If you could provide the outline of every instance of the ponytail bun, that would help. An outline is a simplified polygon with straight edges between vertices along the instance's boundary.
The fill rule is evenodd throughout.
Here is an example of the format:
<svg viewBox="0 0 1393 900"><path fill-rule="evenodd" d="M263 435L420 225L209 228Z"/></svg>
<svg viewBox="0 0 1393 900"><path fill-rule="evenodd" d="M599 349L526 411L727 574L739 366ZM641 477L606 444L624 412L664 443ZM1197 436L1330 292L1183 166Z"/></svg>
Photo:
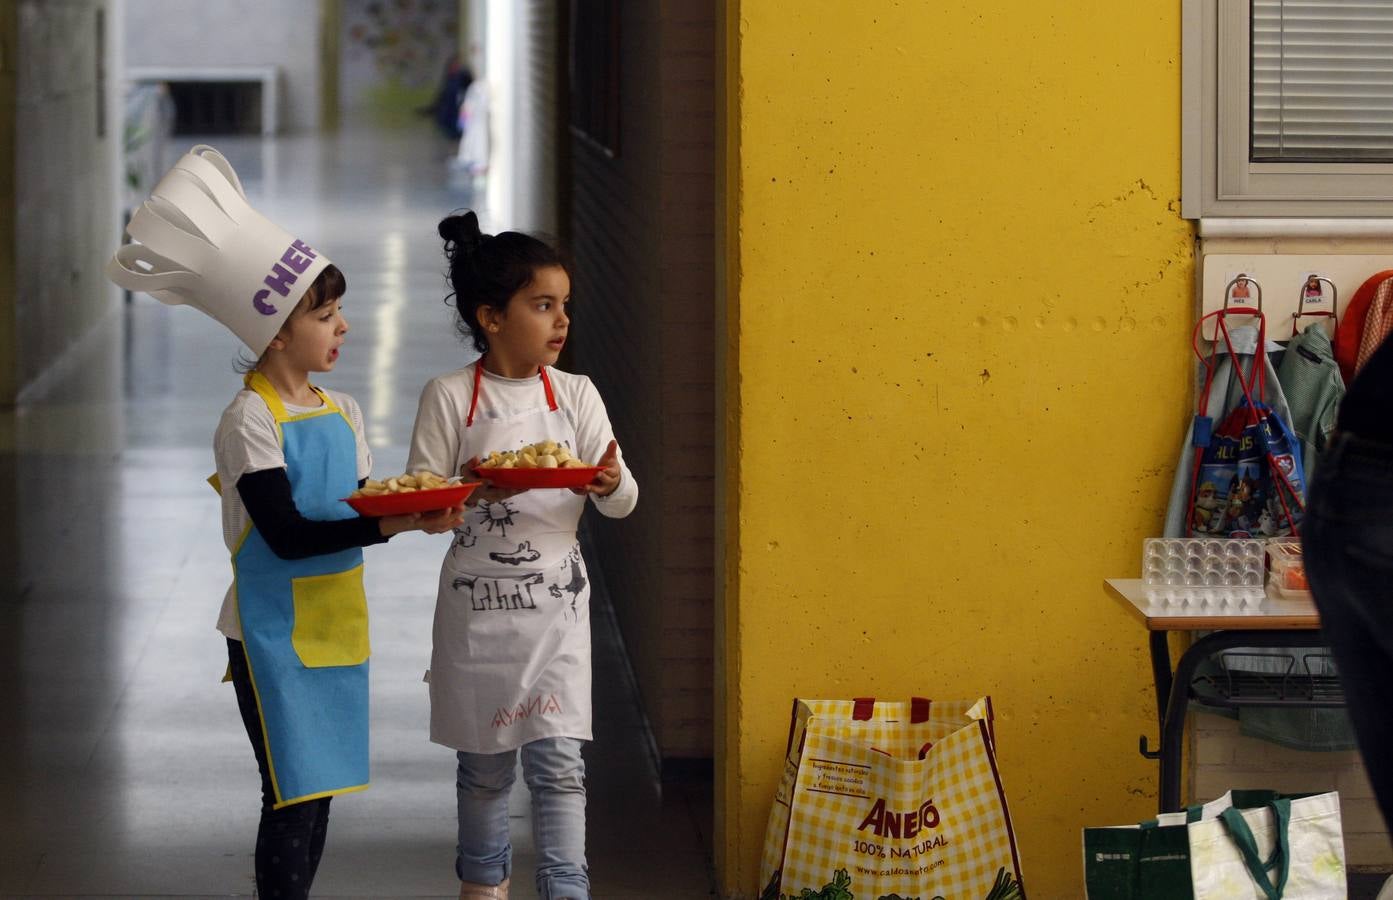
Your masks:
<svg viewBox="0 0 1393 900"><path fill-rule="evenodd" d="M477 327L481 307L505 312L513 297L534 280L539 269L558 266L570 273L568 261L557 249L537 237L514 231L503 231L491 236L481 233L477 214L466 210L461 214L448 216L437 224L448 262L448 279L452 292L445 298L458 312L457 326L461 335L481 354L489 350L487 333Z"/></svg>
<svg viewBox="0 0 1393 900"><path fill-rule="evenodd" d="M481 233L477 215L472 211L467 211L462 215L451 215L441 220L438 226L438 234L445 242L445 253L451 260L457 255L471 256L476 253L486 236Z"/></svg>

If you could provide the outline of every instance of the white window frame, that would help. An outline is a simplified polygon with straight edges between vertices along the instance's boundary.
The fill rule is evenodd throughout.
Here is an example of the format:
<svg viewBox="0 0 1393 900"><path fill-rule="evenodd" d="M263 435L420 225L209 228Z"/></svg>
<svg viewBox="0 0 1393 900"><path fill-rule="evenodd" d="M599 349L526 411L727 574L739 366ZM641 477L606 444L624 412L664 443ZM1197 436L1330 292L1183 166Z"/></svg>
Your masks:
<svg viewBox="0 0 1393 900"><path fill-rule="evenodd" d="M1285 217L1368 218L1393 216L1393 163L1249 162L1250 69L1249 60L1250 3L1246 0L1183 0L1182 67L1182 216L1189 219Z"/></svg>

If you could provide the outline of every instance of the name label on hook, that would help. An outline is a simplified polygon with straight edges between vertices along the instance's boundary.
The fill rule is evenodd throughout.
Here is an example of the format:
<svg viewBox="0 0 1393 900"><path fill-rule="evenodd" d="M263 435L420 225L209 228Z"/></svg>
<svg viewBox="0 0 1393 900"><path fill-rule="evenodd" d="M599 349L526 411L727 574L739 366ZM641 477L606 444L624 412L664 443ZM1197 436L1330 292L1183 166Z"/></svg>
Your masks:
<svg viewBox="0 0 1393 900"><path fill-rule="evenodd" d="M1323 285L1318 279L1318 273L1308 273L1306 283L1302 291L1302 300L1303 306L1311 304L1320 304L1323 300Z"/></svg>
<svg viewBox="0 0 1393 900"><path fill-rule="evenodd" d="M1307 253L1275 252L1276 243L1249 242L1255 248L1248 253L1203 252L1200 261L1200 311L1203 316L1224 307L1225 288L1240 272L1250 275L1260 284L1267 312L1270 336L1275 340L1286 339L1294 313L1334 312L1337 295L1342 306L1370 276L1393 267L1393 260L1388 253ZM1322 277L1320 293L1307 295L1304 288L1313 273ZM1200 335L1207 340L1214 340L1215 330L1212 319Z"/></svg>

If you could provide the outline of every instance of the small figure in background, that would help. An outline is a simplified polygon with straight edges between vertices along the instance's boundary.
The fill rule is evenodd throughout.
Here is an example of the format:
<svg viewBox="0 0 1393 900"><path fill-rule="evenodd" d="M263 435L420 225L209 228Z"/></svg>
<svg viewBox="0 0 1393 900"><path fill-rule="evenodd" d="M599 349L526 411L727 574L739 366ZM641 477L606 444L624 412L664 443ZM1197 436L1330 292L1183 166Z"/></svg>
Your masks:
<svg viewBox="0 0 1393 900"><path fill-rule="evenodd" d="M472 71L461 63L458 52L454 52L447 58L436 95L429 103L417 109L418 114L431 117L446 137L452 139L459 139L462 134L460 110L467 90L474 79Z"/></svg>

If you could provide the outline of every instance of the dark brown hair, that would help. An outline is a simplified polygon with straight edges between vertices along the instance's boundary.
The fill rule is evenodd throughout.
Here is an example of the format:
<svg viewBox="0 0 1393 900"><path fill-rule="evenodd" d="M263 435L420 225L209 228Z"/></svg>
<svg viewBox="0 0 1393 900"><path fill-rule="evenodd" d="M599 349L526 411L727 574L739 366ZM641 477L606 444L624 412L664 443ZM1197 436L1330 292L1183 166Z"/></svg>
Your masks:
<svg viewBox="0 0 1393 900"><path fill-rule="evenodd" d="M316 278L306 291L305 298L309 298L309 303L301 309L298 303L296 312L291 313L311 311L343 296L346 292L346 279L336 265L330 263Z"/></svg>
<svg viewBox="0 0 1393 900"><path fill-rule="evenodd" d="M470 340L477 351L484 354L488 349L487 335L478 327L477 310L488 306L504 312L511 298L534 281L537 270L557 266L572 275L572 267L563 253L538 237L518 232L501 232L493 236L481 233L477 216L472 210L462 215L450 215L439 223L438 230L449 265L448 280L454 292L445 298L447 303L452 302L458 314L457 327L464 338Z"/></svg>

